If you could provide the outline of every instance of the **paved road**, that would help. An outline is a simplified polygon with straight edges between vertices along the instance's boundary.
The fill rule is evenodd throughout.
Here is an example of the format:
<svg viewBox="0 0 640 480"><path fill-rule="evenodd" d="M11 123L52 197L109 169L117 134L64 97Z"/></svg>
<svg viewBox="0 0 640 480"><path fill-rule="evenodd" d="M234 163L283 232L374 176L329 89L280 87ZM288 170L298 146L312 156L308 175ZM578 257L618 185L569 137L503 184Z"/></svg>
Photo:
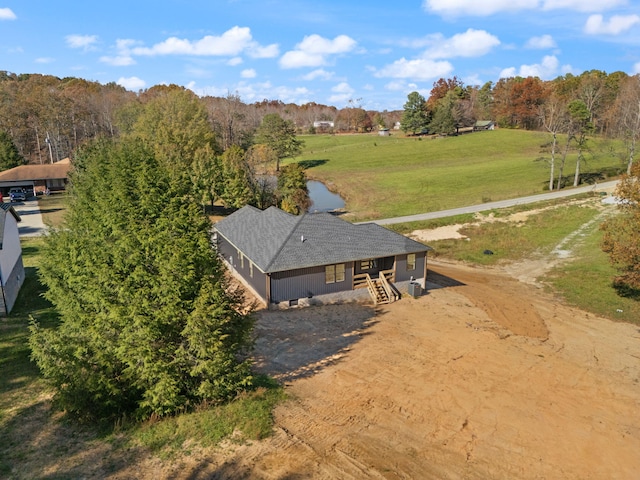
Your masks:
<svg viewBox="0 0 640 480"><path fill-rule="evenodd" d="M618 181L611 181L589 186L571 188L540 194L512 199L485 203L476 205L420 214L376 220L367 223L375 223L379 225L387 225L433 219L453 216L463 214L473 213L495 209L502 208L560 198L591 192L610 192L615 186Z"/></svg>
<svg viewBox="0 0 640 480"><path fill-rule="evenodd" d="M12 205L22 219L18 224L20 237L28 237L41 236L45 234L47 230L47 228L44 224L37 200L28 200L24 202L13 202Z"/></svg>

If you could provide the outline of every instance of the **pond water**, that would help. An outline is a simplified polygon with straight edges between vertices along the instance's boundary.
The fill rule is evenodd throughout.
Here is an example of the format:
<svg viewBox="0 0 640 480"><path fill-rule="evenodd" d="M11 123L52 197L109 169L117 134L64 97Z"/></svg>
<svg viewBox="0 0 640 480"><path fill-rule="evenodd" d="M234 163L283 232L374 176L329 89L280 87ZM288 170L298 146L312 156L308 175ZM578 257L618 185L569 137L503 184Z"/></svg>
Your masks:
<svg viewBox="0 0 640 480"><path fill-rule="evenodd" d="M309 196L312 203L308 211L311 212L328 212L339 209L344 208L345 204L344 200L337 194L330 192L322 182L310 180L306 183L309 191Z"/></svg>

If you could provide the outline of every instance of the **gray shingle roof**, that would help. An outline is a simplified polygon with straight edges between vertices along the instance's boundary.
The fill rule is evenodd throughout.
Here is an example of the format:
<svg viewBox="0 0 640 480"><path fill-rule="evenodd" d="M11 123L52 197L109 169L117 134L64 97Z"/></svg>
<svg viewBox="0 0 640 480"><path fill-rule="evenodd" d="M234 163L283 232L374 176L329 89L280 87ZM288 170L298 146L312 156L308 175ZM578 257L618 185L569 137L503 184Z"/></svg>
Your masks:
<svg viewBox="0 0 640 480"><path fill-rule="evenodd" d="M427 251L431 248L378 225L371 223L354 225L328 213L318 213L294 216L274 207L262 211L250 206L246 206L216 224L215 229L245 255L263 272L269 273L316 266Z"/></svg>

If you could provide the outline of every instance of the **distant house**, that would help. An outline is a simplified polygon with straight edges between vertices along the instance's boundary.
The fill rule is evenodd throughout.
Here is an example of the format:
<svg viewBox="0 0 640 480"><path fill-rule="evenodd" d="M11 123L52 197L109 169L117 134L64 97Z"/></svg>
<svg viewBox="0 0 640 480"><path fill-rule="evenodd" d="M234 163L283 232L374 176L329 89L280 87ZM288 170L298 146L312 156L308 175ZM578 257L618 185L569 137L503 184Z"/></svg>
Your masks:
<svg viewBox="0 0 640 480"><path fill-rule="evenodd" d="M388 128L378 129L378 135L381 136L390 136L390 131Z"/></svg>
<svg viewBox="0 0 640 480"><path fill-rule="evenodd" d="M373 223L352 224L328 213L318 213L293 216L273 206L263 211L250 206L246 206L214 225L214 238L219 254L235 275L239 277L266 306L281 304L294 305L315 300L321 302L334 295L366 288L375 303L387 303L399 298L399 289L419 284L424 288L427 271L427 253L431 248Z"/></svg>
<svg viewBox="0 0 640 480"><path fill-rule="evenodd" d="M5 316L12 310L19 291L24 281L25 273L22 258L22 253L19 236L18 224L21 220L19 215L9 203L0 203L0 288L1 292L0 299L0 314Z"/></svg>
<svg viewBox="0 0 640 480"><path fill-rule="evenodd" d="M473 127L473 131L490 130L494 130L495 128L495 122L488 120L479 120L477 121L476 121Z"/></svg>
<svg viewBox="0 0 640 480"><path fill-rule="evenodd" d="M5 193L12 187L21 187L36 195L42 193L48 189L49 191L65 190L69 172L72 167L70 160L67 158L58 162L51 164L33 164L20 166L0 172L0 191Z"/></svg>
<svg viewBox="0 0 640 480"><path fill-rule="evenodd" d="M332 121L314 121L313 126L317 129L325 129L325 130L334 128L334 122Z"/></svg>

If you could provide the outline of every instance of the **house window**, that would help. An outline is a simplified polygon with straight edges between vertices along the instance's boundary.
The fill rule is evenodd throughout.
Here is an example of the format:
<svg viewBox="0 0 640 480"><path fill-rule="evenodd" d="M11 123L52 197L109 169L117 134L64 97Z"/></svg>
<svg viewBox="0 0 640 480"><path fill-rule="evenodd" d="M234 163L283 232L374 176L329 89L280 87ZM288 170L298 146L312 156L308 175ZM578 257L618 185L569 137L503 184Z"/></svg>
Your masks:
<svg viewBox="0 0 640 480"><path fill-rule="evenodd" d="M244 269L244 256L241 252L239 256L240 264L240 268L243 269Z"/></svg>
<svg viewBox="0 0 640 480"><path fill-rule="evenodd" d="M253 278L253 264L250 260L249 269L250 277Z"/></svg>
<svg viewBox="0 0 640 480"><path fill-rule="evenodd" d="M361 270L368 270L376 268L377 264L377 260L369 259L371 260L366 260L362 261L360 266Z"/></svg>
<svg viewBox="0 0 640 480"><path fill-rule="evenodd" d="M345 282L345 264L337 264L335 265L327 265L325 268L325 283L328 284L340 282Z"/></svg>
<svg viewBox="0 0 640 480"><path fill-rule="evenodd" d="M407 257L407 269L408 271L413 270L415 270L416 266L416 254L414 253L412 254L408 254Z"/></svg>

